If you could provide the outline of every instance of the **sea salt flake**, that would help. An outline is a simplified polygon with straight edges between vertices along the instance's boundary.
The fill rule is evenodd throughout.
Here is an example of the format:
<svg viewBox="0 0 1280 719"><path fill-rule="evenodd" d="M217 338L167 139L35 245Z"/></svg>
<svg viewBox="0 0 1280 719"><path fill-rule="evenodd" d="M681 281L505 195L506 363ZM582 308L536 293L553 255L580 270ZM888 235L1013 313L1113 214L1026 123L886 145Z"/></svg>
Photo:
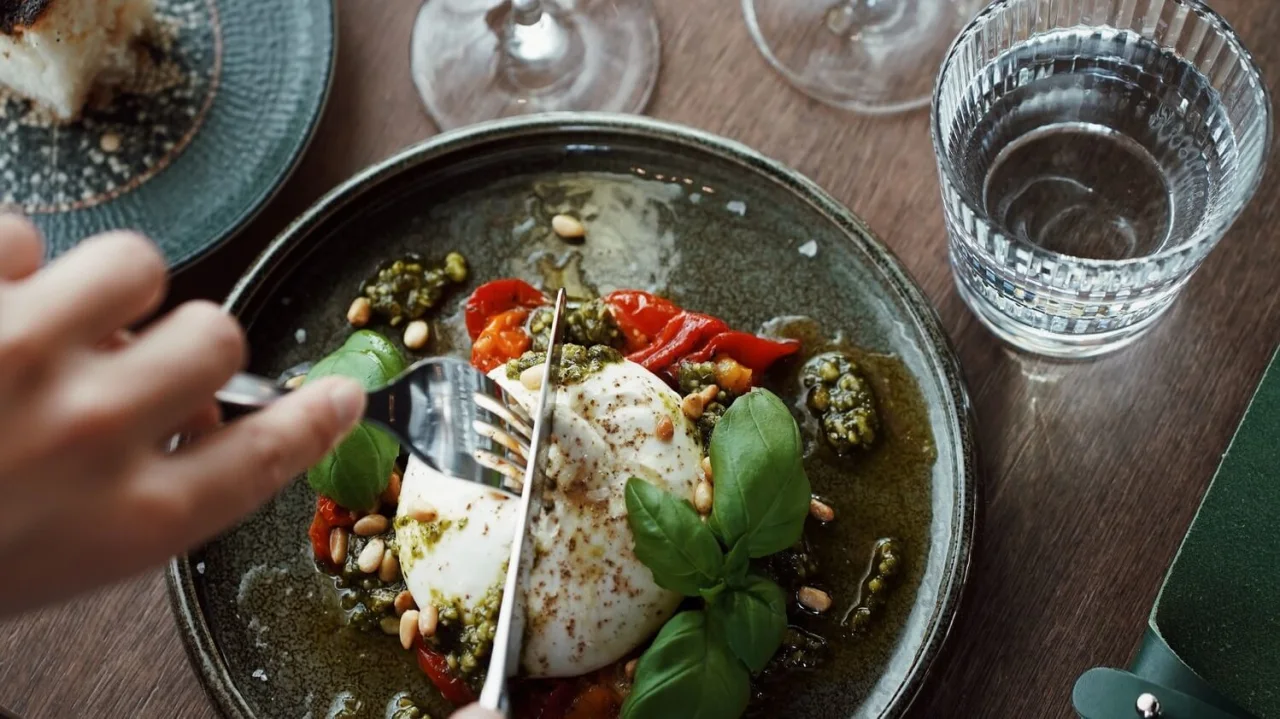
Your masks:
<svg viewBox="0 0 1280 719"><path fill-rule="evenodd" d="M745 202L738 200L734 200L726 203L726 209L731 212L740 216L745 216L746 210L746 206Z"/></svg>
<svg viewBox="0 0 1280 719"><path fill-rule="evenodd" d="M799 246L798 251L806 257L812 258L815 257L818 251L818 246L815 240L811 240Z"/></svg>
<svg viewBox="0 0 1280 719"><path fill-rule="evenodd" d="M295 339L298 344L302 344L306 342L307 337L307 333L305 329L299 328L295 333Z"/></svg>

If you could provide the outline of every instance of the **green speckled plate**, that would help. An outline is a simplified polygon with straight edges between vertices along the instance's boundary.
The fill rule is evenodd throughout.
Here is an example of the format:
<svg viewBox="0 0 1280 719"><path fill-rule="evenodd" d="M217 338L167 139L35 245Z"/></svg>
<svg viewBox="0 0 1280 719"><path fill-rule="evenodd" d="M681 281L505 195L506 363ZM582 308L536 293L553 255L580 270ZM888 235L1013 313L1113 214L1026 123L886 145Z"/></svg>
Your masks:
<svg viewBox="0 0 1280 719"><path fill-rule="evenodd" d="M46 235L50 257L62 253L87 236L110 229L137 229L154 238L174 269L190 264L242 228L286 180L313 135L329 90L335 51L334 0L156 0L157 40L137 78L107 106L88 110L77 122L56 126L24 100L0 94L0 208L28 213Z"/></svg>
<svg viewBox="0 0 1280 719"><path fill-rule="evenodd" d="M551 267L568 267L602 291L626 287L664 291L688 308L715 313L739 328L771 327L826 334L859 347L885 420L882 441L869 455L839 463L819 449L805 462L816 490L834 505L838 520L815 531L825 586L837 602L820 626L838 637L829 663L773 689L757 716L900 717L921 688L954 619L969 565L976 511L976 465L969 406L955 359L926 297L861 221L804 178L742 146L687 128L635 117L552 115L509 120L442 135L371 168L327 196L276 240L238 284L227 305L248 327L255 372L272 376L337 346L349 331L344 314L362 279L386 258L411 250L436 258L455 248L467 254L473 268L468 288L450 298L433 320L432 353L467 350L457 317L462 298L477 282L510 274L537 280ZM170 596L193 662L218 707L234 719L314 716L385 717L387 704L403 691L439 719L448 712L396 639L341 630L333 581L314 568L305 534L315 502L306 482L296 482L268 506L223 536L169 566ZM834 626L853 605L877 538L894 537L905 543L906 577L868 633L854 634ZM550 216L569 208L586 218L590 229L585 245L566 245L547 230ZM795 402L795 387L783 377L775 389Z"/></svg>

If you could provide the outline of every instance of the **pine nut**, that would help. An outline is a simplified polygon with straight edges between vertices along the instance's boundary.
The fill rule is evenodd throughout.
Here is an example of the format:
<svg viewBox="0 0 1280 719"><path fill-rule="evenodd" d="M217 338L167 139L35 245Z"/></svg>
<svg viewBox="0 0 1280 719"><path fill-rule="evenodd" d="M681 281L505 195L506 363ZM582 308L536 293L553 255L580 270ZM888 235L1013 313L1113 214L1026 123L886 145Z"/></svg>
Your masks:
<svg viewBox="0 0 1280 719"><path fill-rule="evenodd" d="M435 521L438 517L438 511L434 508L419 499L412 502L406 511L406 515L415 521L424 522L430 522Z"/></svg>
<svg viewBox="0 0 1280 719"><path fill-rule="evenodd" d="M698 394L702 400L704 407L715 401L718 397L720 390L718 385L712 384L703 388Z"/></svg>
<svg viewBox="0 0 1280 719"><path fill-rule="evenodd" d="M399 636L402 647L407 650L411 649L418 631L419 617L420 614L418 610L409 609L401 616L399 626Z"/></svg>
<svg viewBox="0 0 1280 719"><path fill-rule="evenodd" d="M437 629L439 618L439 613L438 608L433 605L429 605L420 612L418 623L418 628L419 632L423 637L428 638L435 636Z"/></svg>
<svg viewBox="0 0 1280 719"><path fill-rule="evenodd" d="M357 565L360 571L366 574L373 574L377 572L382 562L385 550L385 544L380 538L374 538L368 542L357 558Z"/></svg>
<svg viewBox="0 0 1280 719"><path fill-rule="evenodd" d="M334 564L340 566L344 564L347 557L348 549L348 539L347 532L344 528L338 527L331 530L329 539L330 557Z"/></svg>
<svg viewBox="0 0 1280 719"><path fill-rule="evenodd" d="M522 385L528 390L535 391L541 388L543 377L543 368L540 364L528 368L521 372L519 379Z"/></svg>
<svg viewBox="0 0 1280 719"><path fill-rule="evenodd" d="M800 588L798 592L798 600L804 606L818 613L822 613L828 610L832 604L832 600L829 594L821 590L811 587L806 586Z"/></svg>
<svg viewBox="0 0 1280 719"><path fill-rule="evenodd" d="M415 603L411 593L407 590L403 590L396 595L394 602L394 606L397 613L402 615L415 607Z"/></svg>
<svg viewBox="0 0 1280 719"><path fill-rule="evenodd" d="M830 522L834 520L835 516L834 509L816 498L811 498L809 510L811 516L822 522Z"/></svg>
<svg viewBox="0 0 1280 719"><path fill-rule="evenodd" d="M387 487L380 496L381 501L385 504L390 505L398 505L401 488L402 478L399 470L393 470L390 475Z"/></svg>
<svg viewBox="0 0 1280 719"><path fill-rule="evenodd" d="M353 326L359 328L367 325L371 317L371 303L368 298L362 296L355 299L351 304L347 313L347 320Z"/></svg>
<svg viewBox="0 0 1280 719"><path fill-rule="evenodd" d="M558 214L553 217L551 221L552 228L555 233L562 238L567 239L579 239L584 237L586 233L585 227L578 219L566 214Z"/></svg>
<svg viewBox="0 0 1280 719"><path fill-rule="evenodd" d="M691 393L683 398L681 405L682 412L688 419L696 421L703 415L705 408L705 403L698 393Z"/></svg>
<svg viewBox="0 0 1280 719"><path fill-rule="evenodd" d="M630 681L634 680L638 660L632 659L627 662L624 667L624 674L627 680Z"/></svg>
<svg viewBox="0 0 1280 719"><path fill-rule="evenodd" d="M711 513L713 502L712 486L709 482L703 481L697 484L694 494L694 504L697 511L701 514L705 515Z"/></svg>
<svg viewBox="0 0 1280 719"><path fill-rule="evenodd" d="M378 514L369 514L356 521L351 530L358 536L367 537L378 535L386 532L389 526L389 521L384 515Z"/></svg>
<svg viewBox="0 0 1280 719"><path fill-rule="evenodd" d="M404 335L404 342L407 347L412 350L419 350L426 346L429 336L429 327L425 321L419 320L415 320L407 325Z"/></svg>
<svg viewBox="0 0 1280 719"><path fill-rule="evenodd" d="M711 462L709 456L701 458L701 467L707 481L713 483L714 480Z"/></svg>
<svg viewBox="0 0 1280 719"><path fill-rule="evenodd" d="M301 374L291 377L285 381L284 386L285 389L292 390L299 388L306 382L306 375Z"/></svg>
<svg viewBox="0 0 1280 719"><path fill-rule="evenodd" d="M399 577L400 571L398 559L394 553L388 548L384 553L378 574L381 581L388 584L396 581Z"/></svg>
<svg viewBox="0 0 1280 719"><path fill-rule="evenodd" d="M674 436L674 426L670 417L664 414L658 421L656 429L656 435L662 442L670 441Z"/></svg>
<svg viewBox="0 0 1280 719"><path fill-rule="evenodd" d="M399 634L400 628L400 621L398 618L388 616L381 619L379 623L381 630L386 634L393 636Z"/></svg>

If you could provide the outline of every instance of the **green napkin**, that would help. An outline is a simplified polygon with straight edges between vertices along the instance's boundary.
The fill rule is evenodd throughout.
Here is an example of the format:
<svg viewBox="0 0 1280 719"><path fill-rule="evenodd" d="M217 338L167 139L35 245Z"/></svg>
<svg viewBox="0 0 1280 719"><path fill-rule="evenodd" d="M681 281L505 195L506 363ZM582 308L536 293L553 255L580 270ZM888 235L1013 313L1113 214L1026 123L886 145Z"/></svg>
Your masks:
<svg viewBox="0 0 1280 719"><path fill-rule="evenodd" d="M1280 717L1280 353L1276 354L1260 385L1166 578L1151 615L1150 626L1183 662L1218 692L1258 718ZM1188 428L1189 439L1194 437L1195 428Z"/></svg>
<svg viewBox="0 0 1280 719"><path fill-rule="evenodd" d="M1170 569L1152 611L1139 653L1128 671L1096 667L1082 675L1074 687L1072 699L1077 713L1085 719L1134 719L1137 705L1158 700L1161 719L1280 719L1280 351L1271 362ZM1196 428L1188 427L1188 441L1194 441Z"/></svg>

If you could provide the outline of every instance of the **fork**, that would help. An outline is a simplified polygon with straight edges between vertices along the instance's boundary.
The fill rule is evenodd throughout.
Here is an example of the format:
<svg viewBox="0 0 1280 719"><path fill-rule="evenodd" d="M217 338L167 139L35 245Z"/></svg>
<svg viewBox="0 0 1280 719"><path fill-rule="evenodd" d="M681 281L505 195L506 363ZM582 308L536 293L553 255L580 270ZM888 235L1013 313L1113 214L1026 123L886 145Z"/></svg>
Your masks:
<svg viewBox="0 0 1280 719"><path fill-rule="evenodd" d="M530 453L534 423L531 417L503 388L462 359L439 357L418 361L384 388L369 392L364 418L387 430L424 463L445 474L516 494L521 492ZM268 378L243 373L235 375L215 396L219 402L245 408L262 408L288 393Z"/></svg>

